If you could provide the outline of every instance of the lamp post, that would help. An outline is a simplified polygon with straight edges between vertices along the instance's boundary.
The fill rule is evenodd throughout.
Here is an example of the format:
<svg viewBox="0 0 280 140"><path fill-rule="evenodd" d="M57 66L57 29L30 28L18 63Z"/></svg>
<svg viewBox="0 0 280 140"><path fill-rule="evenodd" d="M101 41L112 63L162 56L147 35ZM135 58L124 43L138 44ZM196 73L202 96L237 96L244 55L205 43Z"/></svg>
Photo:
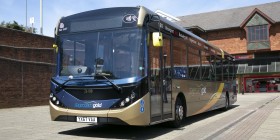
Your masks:
<svg viewBox="0 0 280 140"><path fill-rule="evenodd" d="M26 1L26 20L25 31L29 30L27 28L27 0Z"/></svg>
<svg viewBox="0 0 280 140"><path fill-rule="evenodd" d="M43 35L43 0L40 0L40 34Z"/></svg>

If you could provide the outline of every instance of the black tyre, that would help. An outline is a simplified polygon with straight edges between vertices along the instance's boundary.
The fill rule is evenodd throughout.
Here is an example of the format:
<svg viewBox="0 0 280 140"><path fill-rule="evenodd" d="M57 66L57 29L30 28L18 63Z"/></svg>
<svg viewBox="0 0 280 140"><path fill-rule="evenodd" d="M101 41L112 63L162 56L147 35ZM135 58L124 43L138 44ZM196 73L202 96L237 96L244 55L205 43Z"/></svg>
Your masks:
<svg viewBox="0 0 280 140"><path fill-rule="evenodd" d="M183 103L181 99L179 98L176 99L175 108L175 120L171 122L171 126L176 128L180 127L185 115L184 116L185 112L185 111Z"/></svg>
<svg viewBox="0 0 280 140"><path fill-rule="evenodd" d="M223 111L227 111L229 108L229 97L227 96L226 95L225 106L226 107L222 108Z"/></svg>

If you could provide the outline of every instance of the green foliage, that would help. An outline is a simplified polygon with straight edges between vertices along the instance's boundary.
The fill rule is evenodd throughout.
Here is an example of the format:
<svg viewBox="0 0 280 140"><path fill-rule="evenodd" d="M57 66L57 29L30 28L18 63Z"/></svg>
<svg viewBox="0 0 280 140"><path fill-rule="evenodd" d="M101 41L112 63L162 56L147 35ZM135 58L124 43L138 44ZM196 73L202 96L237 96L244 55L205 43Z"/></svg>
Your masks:
<svg viewBox="0 0 280 140"><path fill-rule="evenodd" d="M16 21L11 22L13 23L9 22L2 21L0 25L2 27L9 28L17 30L24 31L31 33L32 33L32 27L27 27L27 30L23 25L19 25ZM33 33L36 33L37 31L37 29L35 28L33 28Z"/></svg>

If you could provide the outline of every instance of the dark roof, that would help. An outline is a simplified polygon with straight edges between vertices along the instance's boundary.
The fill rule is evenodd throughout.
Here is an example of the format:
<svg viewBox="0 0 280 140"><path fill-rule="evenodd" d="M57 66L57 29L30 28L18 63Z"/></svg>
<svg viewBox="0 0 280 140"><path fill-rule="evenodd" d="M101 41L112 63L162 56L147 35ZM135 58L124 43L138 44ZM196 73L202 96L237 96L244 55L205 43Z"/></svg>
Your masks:
<svg viewBox="0 0 280 140"><path fill-rule="evenodd" d="M177 17L182 20L176 23L182 26L185 27L199 26L205 30L212 30L228 28L239 27L248 16L253 12L255 8L259 9L262 12L276 22L280 22L280 2L272 2L274 3L269 3L265 4L250 6L225 10L203 13L183 16Z"/></svg>

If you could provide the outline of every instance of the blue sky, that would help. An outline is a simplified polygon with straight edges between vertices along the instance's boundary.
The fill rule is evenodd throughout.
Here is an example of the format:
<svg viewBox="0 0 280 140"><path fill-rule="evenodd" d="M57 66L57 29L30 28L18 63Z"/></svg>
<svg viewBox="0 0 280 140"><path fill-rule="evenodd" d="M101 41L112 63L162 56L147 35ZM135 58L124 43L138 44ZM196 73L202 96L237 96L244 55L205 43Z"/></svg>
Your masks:
<svg viewBox="0 0 280 140"><path fill-rule="evenodd" d="M280 0L43 0L43 33L44 35L53 37L54 29L60 17L66 16L80 12L97 9L104 8L112 7L137 6L139 5L144 6L152 10L152 11L159 10L163 11L174 16L180 16L193 14L214 11L235 8L279 1ZM26 1L27 1L27 26L31 26L29 22L30 17L34 17L35 19L34 27L37 28L38 33L40 29L40 0L5 0L0 0L0 22L3 21L7 22L16 20L20 24L25 26L26 22Z"/></svg>

